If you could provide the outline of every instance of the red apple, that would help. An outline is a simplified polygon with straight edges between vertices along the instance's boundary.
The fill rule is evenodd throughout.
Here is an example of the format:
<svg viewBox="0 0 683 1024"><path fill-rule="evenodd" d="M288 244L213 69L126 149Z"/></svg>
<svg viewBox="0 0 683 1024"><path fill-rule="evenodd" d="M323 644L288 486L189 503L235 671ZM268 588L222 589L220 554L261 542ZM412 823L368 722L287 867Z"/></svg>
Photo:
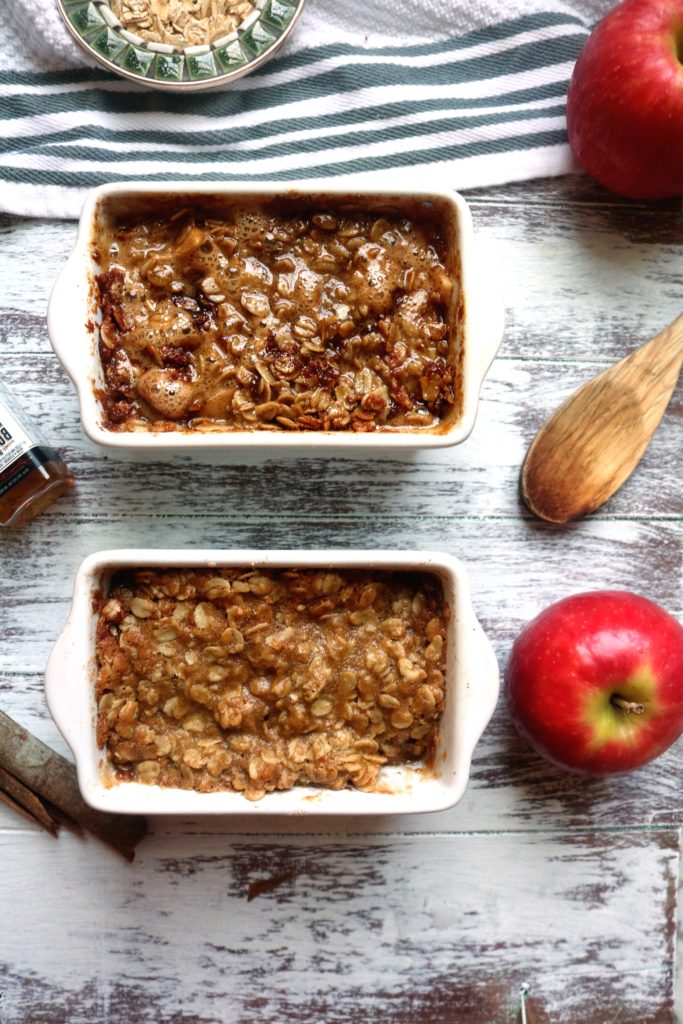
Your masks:
<svg viewBox="0 0 683 1024"><path fill-rule="evenodd" d="M569 87L567 102L567 125L570 144L578 160L586 171L604 186L627 197L652 199L683 194L683 0L623 0L599 22L579 55Z"/></svg>
<svg viewBox="0 0 683 1024"><path fill-rule="evenodd" d="M597 776L627 771L647 763L668 748L683 731L683 627L662 608L637 594L615 591L596 591L571 596L552 605L526 626L514 643L504 676L508 709L520 732L538 752L563 768Z"/></svg>

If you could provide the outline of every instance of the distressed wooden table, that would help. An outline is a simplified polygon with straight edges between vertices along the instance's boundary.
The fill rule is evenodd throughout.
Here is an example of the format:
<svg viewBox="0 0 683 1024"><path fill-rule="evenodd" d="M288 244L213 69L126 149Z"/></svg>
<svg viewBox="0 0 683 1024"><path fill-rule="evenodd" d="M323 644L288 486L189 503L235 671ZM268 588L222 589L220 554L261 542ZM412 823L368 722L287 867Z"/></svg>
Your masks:
<svg viewBox="0 0 683 1024"><path fill-rule="evenodd" d="M664 1024L675 1019L676 920L683 804L683 743L637 774L608 781L575 780L542 762L518 740L501 704L475 755L472 781L461 805L442 814L365 820L272 822L157 819L131 867L98 843L64 834L56 842L0 808L0 1023L44 1024L336 1024L374 1021L419 1024L505 1024L520 1020L519 985L529 983L528 1024ZM573 388L674 318L683 304L683 216L677 203L641 204L619 201L578 177L469 193L481 244L501 281L508 312L505 344L487 379L475 433L463 447L443 452L382 458L235 458L219 469L178 458L171 464L127 464L94 448L81 434L74 391L47 344L45 310L49 287L75 236L75 224L0 220L2 376L66 456L78 478L77 490L34 523L0 538L3 620L0 642L0 706L57 749L65 748L47 713L42 690L44 663L67 614L74 571L84 554L108 546L385 546L445 549L463 558L471 570L475 606L504 664L512 639L525 621L550 602L572 592L609 585L642 592L681 615L683 400L678 392L638 473L597 516L563 529L534 522L517 500L517 475L524 451L540 423Z"/></svg>

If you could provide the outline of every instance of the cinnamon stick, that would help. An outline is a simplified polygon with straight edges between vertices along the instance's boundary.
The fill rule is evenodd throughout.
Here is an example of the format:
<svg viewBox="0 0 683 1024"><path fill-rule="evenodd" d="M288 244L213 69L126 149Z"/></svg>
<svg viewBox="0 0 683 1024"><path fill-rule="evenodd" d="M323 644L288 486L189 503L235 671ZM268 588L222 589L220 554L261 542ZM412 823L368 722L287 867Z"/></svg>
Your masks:
<svg viewBox="0 0 683 1024"><path fill-rule="evenodd" d="M23 806L2 790L0 790L0 802L7 806L33 824L39 825L39 827L44 827L55 839L58 833L44 826L42 822Z"/></svg>
<svg viewBox="0 0 683 1024"><path fill-rule="evenodd" d="M0 767L33 792L47 801L77 824L89 831L130 861L134 860L134 848L146 834L148 824L143 816L117 815L96 810L87 805L80 794L74 765L33 736L7 715L0 710Z"/></svg>
<svg viewBox="0 0 683 1024"><path fill-rule="evenodd" d="M0 799L5 798L4 802L16 809L17 805L26 812L25 816L27 816L55 838L58 833L59 823L52 815L41 799L36 794L3 768L0 767Z"/></svg>

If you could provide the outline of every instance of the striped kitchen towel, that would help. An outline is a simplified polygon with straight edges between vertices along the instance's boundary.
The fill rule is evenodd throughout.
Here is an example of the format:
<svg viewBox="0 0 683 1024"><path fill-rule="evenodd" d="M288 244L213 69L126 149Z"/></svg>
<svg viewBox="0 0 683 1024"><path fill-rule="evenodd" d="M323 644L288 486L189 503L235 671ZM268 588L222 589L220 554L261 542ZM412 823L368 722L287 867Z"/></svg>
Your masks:
<svg viewBox="0 0 683 1024"><path fill-rule="evenodd" d="M573 64L591 26L609 6L609 0L510 0L310 0L287 48L264 67L224 90L183 96L134 87L91 64L72 41L58 19L54 0L14 0L0 6L0 36L5 62L0 75L0 116L5 125L0 140L0 210L33 216L77 217L87 188L104 182L126 180L314 180L326 176L386 180L387 171L405 183L437 182L455 188L469 188L576 170L566 140L564 113L566 91ZM27 32L20 27L34 21L39 10L43 15L44 33Z"/></svg>

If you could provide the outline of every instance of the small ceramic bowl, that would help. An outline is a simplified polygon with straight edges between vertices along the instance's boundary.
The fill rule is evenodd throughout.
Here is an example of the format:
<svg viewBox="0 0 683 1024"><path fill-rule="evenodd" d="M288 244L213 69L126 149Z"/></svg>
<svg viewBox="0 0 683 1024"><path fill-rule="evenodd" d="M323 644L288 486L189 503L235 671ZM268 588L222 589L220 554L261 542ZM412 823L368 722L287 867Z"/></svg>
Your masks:
<svg viewBox="0 0 683 1024"><path fill-rule="evenodd" d="M54 350L78 390L83 428L90 439L110 449L157 456L173 451L198 453L247 448L286 449L300 453L333 449L407 449L444 447L464 442L474 427L482 383L503 339L504 312L491 271L479 261L470 211L462 196L442 188L405 189L388 176L383 188L355 181L353 186L327 179L316 183L149 183L133 182L100 186L87 194L75 247L54 286L48 309L48 332ZM367 432L343 431L281 431L237 430L196 431L110 430L105 424L100 396L105 386L98 350L98 330L92 327L102 320L93 280L101 270L92 257L100 218L153 208L155 203L189 205L207 200L236 205L243 201L279 199L322 205L347 199L363 211L381 214L386 208L412 210L419 205L437 214L449 248L448 268L460 281L449 308L449 321L462 384L460 399L437 426L427 429L392 428Z"/></svg>
<svg viewBox="0 0 683 1024"><path fill-rule="evenodd" d="M225 85L261 66L272 57L283 44L300 16L305 0L254 0L254 9L234 32L216 39L210 44L180 47L146 40L123 26L110 7L109 0L57 0L59 9L70 33L83 50L111 72L137 83L169 91L198 91Z"/></svg>
<svg viewBox="0 0 683 1024"><path fill-rule="evenodd" d="M224 550L121 550L97 552L84 560L76 577L71 614L47 664L45 687L49 710L75 757L81 794L92 807L113 812L152 814L241 814L253 816L280 814L313 815L362 815L437 811L452 806L462 797L467 783L473 751L494 710L499 692L499 674L495 655L473 611L466 571L461 563L447 554L411 551L357 550L284 551ZM381 786L376 793L297 786L287 791L268 793L258 802L250 802L242 794L228 791L208 793L117 780L103 750L97 747L95 685L96 673L95 634L99 607L113 573L123 568L138 567L190 567L309 568L369 568L431 572L440 577L446 601L452 612L447 640L446 697L438 735L435 765L426 770L408 765L385 767L380 772Z"/></svg>

